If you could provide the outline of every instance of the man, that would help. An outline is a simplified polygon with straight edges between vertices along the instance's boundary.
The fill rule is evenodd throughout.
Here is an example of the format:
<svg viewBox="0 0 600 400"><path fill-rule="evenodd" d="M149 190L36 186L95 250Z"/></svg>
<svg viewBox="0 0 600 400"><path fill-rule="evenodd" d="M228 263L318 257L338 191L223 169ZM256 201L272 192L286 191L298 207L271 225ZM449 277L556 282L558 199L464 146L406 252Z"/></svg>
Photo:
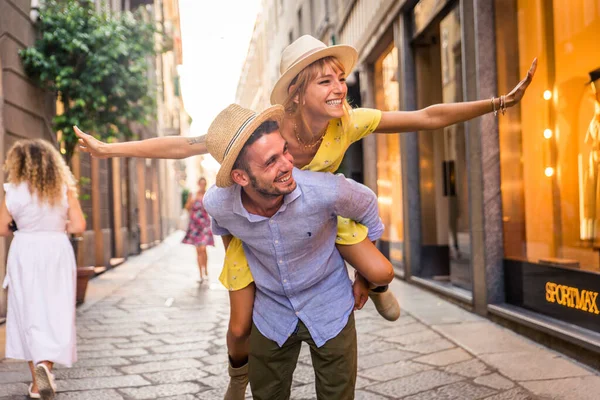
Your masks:
<svg viewBox="0 0 600 400"><path fill-rule="evenodd" d="M274 106L259 114L233 104L217 116L208 131L206 148L222 164L217 176L217 187L210 188L204 198L204 205L213 219L213 233L220 235L233 235L242 240L256 287L252 332L250 337L249 378L254 399L289 399L293 373L303 340L310 346L316 378L316 391L319 399L353 399L357 365L356 333L353 314L354 302L351 283L343 260L335 247L338 215L352 219L368 227L370 240L377 240L384 230L378 214L376 196L367 188L342 176L295 169L286 143L279 133L278 123L284 116L283 106Z"/></svg>

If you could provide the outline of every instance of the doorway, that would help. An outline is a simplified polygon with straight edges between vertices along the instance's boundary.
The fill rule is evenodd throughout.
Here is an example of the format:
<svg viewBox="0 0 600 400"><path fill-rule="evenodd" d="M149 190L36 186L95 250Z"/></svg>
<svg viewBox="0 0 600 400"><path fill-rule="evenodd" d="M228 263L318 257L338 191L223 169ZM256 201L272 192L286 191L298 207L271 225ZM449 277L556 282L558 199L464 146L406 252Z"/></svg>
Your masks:
<svg viewBox="0 0 600 400"><path fill-rule="evenodd" d="M422 262L421 277L435 280L439 283L470 291L472 287L471 260L471 248L469 216L466 142L466 134L464 122L437 130L419 132L420 180L422 220ZM463 80L461 26L459 6L457 1L453 6L444 8L422 31L414 35L412 43L415 55L417 83L417 100L419 109L433 104L459 102L463 101Z"/></svg>

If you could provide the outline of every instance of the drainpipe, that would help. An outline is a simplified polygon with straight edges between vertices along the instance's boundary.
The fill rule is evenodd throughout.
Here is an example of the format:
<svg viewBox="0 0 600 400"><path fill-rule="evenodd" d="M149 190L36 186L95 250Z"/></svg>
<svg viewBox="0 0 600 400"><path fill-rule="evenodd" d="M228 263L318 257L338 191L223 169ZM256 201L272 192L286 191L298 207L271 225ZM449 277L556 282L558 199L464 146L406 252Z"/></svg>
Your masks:
<svg viewBox="0 0 600 400"><path fill-rule="evenodd" d="M333 23L331 23L330 12L330 8L329 6L330 0L326 0L325 3L325 16L326 14L325 23L326 23L325 28L326 29L332 28L332 32L330 37L331 43L331 45L336 45L337 43L337 32L335 31L335 27Z"/></svg>

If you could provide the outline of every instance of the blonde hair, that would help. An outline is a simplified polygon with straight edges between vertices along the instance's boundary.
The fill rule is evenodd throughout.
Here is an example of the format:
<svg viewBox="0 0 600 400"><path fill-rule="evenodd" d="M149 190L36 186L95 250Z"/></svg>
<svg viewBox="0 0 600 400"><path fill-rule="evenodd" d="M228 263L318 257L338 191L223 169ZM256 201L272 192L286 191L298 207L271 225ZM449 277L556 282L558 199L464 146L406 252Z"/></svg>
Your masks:
<svg viewBox="0 0 600 400"><path fill-rule="evenodd" d="M316 79L320 74L324 74L327 67L331 67L337 73L341 72L346 73L343 65L336 57L330 56L315 61L307 66L294 78L290 84L290 90L284 104L286 112L292 115L303 124L304 128L312 134L303 114L303 107L304 99L308 85ZM345 97L343 101L344 116L342 119L342 126L344 127L348 121L351 108Z"/></svg>
<svg viewBox="0 0 600 400"><path fill-rule="evenodd" d="M59 203L62 198L64 185L71 190L76 191L76 185L74 177L57 149L48 142L40 139L33 140L21 140L16 142L7 153L4 168L8 175L7 181L16 185L27 181L31 193L36 195L41 202L46 202L53 206Z"/></svg>

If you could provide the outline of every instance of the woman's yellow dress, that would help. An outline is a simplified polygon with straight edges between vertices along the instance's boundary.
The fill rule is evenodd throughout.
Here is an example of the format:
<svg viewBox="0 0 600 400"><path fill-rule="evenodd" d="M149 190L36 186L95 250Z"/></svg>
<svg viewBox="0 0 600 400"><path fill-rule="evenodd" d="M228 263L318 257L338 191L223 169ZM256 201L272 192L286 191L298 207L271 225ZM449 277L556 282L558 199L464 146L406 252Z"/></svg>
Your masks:
<svg viewBox="0 0 600 400"><path fill-rule="evenodd" d="M335 119L330 122L322 142L313 160L302 169L307 170L333 173L338 169L349 146L353 143L372 133L378 127L381 117L381 110L359 108L350 111L348 122L343 125L341 119ZM231 291L240 290L254 281L246 259L241 241L234 237L230 242L226 252L224 266L219 279L224 286ZM338 217L338 232L336 240L336 244L349 245L359 243L367 237L368 231L367 227L346 218Z"/></svg>

